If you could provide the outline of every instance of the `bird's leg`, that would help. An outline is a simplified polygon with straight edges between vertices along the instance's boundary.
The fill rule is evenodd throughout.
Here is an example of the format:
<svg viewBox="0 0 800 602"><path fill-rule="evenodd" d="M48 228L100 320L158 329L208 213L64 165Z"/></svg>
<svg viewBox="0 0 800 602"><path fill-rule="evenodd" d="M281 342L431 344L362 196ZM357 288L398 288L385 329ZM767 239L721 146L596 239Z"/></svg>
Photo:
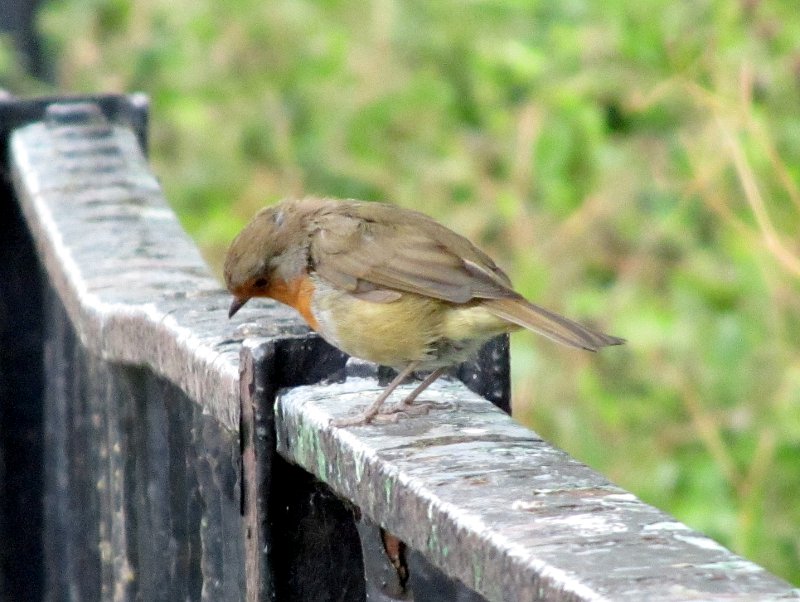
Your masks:
<svg viewBox="0 0 800 602"><path fill-rule="evenodd" d="M378 414L381 407L385 401L397 387L411 375L417 366L419 362L412 362L397 375L389 384L372 404L359 414L352 417L333 420L331 424L336 427L349 426L355 426L368 424ZM416 387L419 391L415 390L411 395L418 394L426 387ZM428 382L425 386L430 385Z"/></svg>
<svg viewBox="0 0 800 602"><path fill-rule="evenodd" d="M445 373L446 369L444 366L436 369L427 376L400 404L400 409L407 408L414 402L419 395Z"/></svg>
<svg viewBox="0 0 800 602"><path fill-rule="evenodd" d="M432 372L407 396L399 403L387 408L380 412L381 417L401 413L411 415L415 415L426 414L431 408L432 403L425 403L417 405L413 405L413 403L419 395L441 376L446 371L446 367L436 369Z"/></svg>

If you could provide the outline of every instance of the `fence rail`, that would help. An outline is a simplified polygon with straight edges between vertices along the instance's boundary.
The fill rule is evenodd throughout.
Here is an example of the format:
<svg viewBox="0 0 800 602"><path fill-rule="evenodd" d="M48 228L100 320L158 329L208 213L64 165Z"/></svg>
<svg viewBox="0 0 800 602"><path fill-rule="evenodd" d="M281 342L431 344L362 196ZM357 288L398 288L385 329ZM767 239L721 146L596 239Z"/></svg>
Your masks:
<svg viewBox="0 0 800 602"><path fill-rule="evenodd" d="M248 304L231 323L226 318L227 298L168 207L144 157L147 104L137 96L5 102L0 105L0 137L8 153L3 163L5 248L2 257L2 365L0 387L0 477L9 496L0 510L0 593L4 599L407 600L740 600L800 598L798 590L634 497L518 425L484 398L508 409L507 340L499 339L485 348L477 362L459 368L456 380L437 383L426 396L439 405L431 414L389 425L336 429L329 422L372 400L379 386L370 367L352 361L307 331L289 310L272 303Z"/></svg>

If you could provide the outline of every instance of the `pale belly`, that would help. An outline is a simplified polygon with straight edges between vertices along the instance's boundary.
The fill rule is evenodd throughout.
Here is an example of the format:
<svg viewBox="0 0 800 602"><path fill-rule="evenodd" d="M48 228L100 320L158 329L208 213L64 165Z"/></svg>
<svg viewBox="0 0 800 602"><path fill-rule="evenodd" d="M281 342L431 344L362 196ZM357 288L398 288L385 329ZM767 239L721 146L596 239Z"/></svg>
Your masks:
<svg viewBox="0 0 800 602"><path fill-rule="evenodd" d="M350 355L383 365L401 368L418 361L421 369L429 370L458 363L471 358L485 341L499 334L513 330L517 327L491 314L478 305L459 306L412 294L405 294L395 301L384 303L363 300L335 289L320 279L315 279L315 292L312 310L319 325L318 332L330 343Z"/></svg>

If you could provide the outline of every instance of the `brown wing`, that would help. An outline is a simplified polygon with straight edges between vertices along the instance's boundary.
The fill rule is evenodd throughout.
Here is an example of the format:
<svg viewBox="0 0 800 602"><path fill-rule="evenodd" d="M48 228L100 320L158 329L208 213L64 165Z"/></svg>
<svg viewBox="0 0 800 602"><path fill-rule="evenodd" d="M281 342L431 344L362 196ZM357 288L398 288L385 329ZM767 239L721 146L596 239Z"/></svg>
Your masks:
<svg viewBox="0 0 800 602"><path fill-rule="evenodd" d="M312 226L310 251L315 270L323 277L345 289L357 293L386 289L415 293L462 304L474 298L500 298L517 296L510 288L509 280L490 258L465 239L421 213L377 203L341 202L316 217Z"/></svg>
<svg viewBox="0 0 800 602"><path fill-rule="evenodd" d="M603 346L622 344L623 339L588 329L580 324L527 301L511 289L510 281L491 259L464 238L420 213L378 203L340 202L329 206L314 217L310 234L310 255L316 271L324 278L364 299L380 302L390 302L396 299L395 291L416 293L456 303L464 303L474 299L485 299L483 306L498 317L544 335L563 344L594 351Z"/></svg>

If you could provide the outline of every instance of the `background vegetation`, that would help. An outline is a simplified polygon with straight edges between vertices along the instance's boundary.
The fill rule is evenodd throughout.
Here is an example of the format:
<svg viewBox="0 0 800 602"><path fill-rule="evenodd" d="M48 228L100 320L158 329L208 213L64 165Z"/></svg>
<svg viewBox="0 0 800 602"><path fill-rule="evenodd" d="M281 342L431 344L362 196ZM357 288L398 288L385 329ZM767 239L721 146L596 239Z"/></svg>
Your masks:
<svg viewBox="0 0 800 602"><path fill-rule="evenodd" d="M520 1L311 1L63 0L49 4L41 20L61 91L146 91L152 98L152 160L170 201L217 270L228 242L257 208L288 195L313 194L386 200L427 211L480 244L508 270L521 292L545 305L629 339L628 346L594 355L572 352L523 333L513 340L515 417L628 489L796 584L800 584L800 112L800 14L795 3L778 0ZM20 68L0 53L0 84L24 87Z"/></svg>

